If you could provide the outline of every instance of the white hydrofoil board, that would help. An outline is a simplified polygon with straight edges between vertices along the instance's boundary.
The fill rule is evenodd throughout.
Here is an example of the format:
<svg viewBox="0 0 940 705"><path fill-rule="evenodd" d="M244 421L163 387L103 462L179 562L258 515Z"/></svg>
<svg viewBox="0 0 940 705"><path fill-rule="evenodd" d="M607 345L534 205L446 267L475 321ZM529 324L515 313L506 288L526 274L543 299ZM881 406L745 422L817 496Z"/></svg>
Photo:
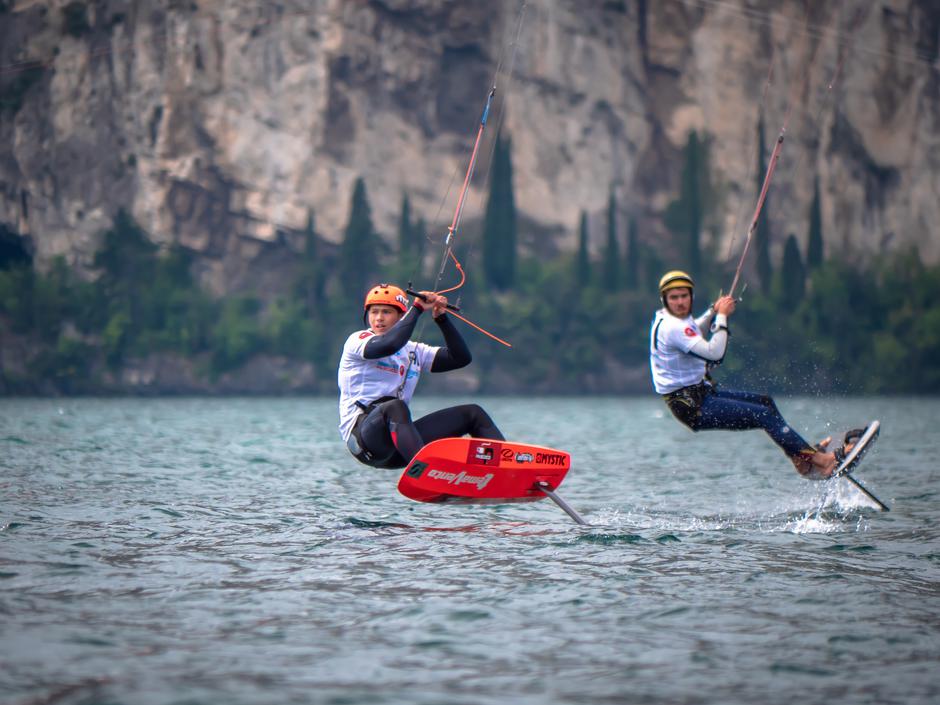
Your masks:
<svg viewBox="0 0 940 705"><path fill-rule="evenodd" d="M877 419L870 423L861 437L855 444L837 469L832 473L831 477L836 478L840 477L854 470L858 465L866 453L874 443L878 436L880 431L880 423Z"/></svg>

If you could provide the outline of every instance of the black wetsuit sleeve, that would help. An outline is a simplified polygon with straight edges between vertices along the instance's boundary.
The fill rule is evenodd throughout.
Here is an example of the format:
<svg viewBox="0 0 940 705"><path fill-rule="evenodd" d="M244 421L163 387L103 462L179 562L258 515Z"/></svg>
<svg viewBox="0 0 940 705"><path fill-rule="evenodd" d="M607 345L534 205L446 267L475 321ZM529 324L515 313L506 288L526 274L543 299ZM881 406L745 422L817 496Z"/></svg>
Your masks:
<svg viewBox="0 0 940 705"><path fill-rule="evenodd" d="M410 309L388 332L373 337L364 345L363 354L364 359L379 359L393 354L400 350L410 339L422 310L415 306Z"/></svg>
<svg viewBox="0 0 940 705"><path fill-rule="evenodd" d="M472 361L472 355L466 343L447 315L443 314L434 319L443 334L445 345L436 352L431 368L431 373L444 372L464 367Z"/></svg>

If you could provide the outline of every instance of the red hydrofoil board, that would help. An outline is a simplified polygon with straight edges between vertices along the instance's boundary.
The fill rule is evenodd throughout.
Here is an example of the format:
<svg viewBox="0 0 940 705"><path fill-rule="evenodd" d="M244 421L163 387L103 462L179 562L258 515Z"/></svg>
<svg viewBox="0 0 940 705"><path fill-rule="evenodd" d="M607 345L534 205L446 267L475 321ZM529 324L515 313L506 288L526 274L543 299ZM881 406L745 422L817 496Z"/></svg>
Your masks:
<svg viewBox="0 0 940 705"><path fill-rule="evenodd" d="M570 454L561 450L513 442L471 438L446 438L431 442L421 449L403 473L398 484L399 491L408 498L424 502L492 503L530 502L544 499L547 495L539 489L540 483L552 492L562 483L570 467Z"/></svg>

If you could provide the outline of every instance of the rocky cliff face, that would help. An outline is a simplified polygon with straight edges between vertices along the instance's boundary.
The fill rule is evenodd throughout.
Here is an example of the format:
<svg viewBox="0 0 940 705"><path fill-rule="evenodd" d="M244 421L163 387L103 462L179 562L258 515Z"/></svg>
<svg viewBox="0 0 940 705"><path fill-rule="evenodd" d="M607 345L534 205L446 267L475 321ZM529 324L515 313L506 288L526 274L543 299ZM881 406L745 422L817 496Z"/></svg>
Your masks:
<svg viewBox="0 0 940 705"><path fill-rule="evenodd" d="M197 252L203 281L219 294L242 286L277 286L278 264L292 257L311 208L325 237L340 240L355 177L364 176L380 233L392 234L402 193L432 225L443 230L457 193L447 185L465 166L481 107L501 59L495 120L512 135L517 204L537 244L572 248L579 211L586 208L600 227L611 187L624 214L638 216L642 238L661 247L666 262L674 247L660 216L678 189L683 147L690 129L709 135L715 243L723 253L740 241L755 200L757 114L763 110L769 144L789 114L786 140L770 198L776 253L790 231L805 241L814 178L819 175L826 245L859 257L915 243L927 261L940 259L940 240L933 231L940 219L940 12L932 0L853 1L799 5L783 0L598 1L532 0L527 4L515 44L517 3L431 0L314 0L258 3L245 0L181 0L72 2L19 0L0 4L0 224L26 237L40 263L60 254L84 266L119 208L125 208L160 243L178 242ZM466 209L468 222L483 215L482 177Z"/></svg>

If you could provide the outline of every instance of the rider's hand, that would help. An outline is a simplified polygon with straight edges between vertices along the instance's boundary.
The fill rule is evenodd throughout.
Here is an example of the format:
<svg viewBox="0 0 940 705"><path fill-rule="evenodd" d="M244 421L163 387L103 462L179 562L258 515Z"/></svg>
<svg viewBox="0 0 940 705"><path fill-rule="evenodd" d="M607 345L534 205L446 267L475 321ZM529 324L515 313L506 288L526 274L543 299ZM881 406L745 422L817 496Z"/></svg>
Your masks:
<svg viewBox="0 0 940 705"><path fill-rule="evenodd" d="M415 304L423 310L432 309L432 316L436 318L446 311L447 299L443 296L432 291L420 291L421 296L415 298Z"/></svg>
<svg viewBox="0 0 940 705"><path fill-rule="evenodd" d="M414 299L414 304L419 310L424 311L433 307L433 297L435 296L434 292L426 291L421 291Z"/></svg>
<svg viewBox="0 0 940 705"><path fill-rule="evenodd" d="M433 317L436 318L445 313L448 301L445 296L438 294L434 294L432 313Z"/></svg>
<svg viewBox="0 0 940 705"><path fill-rule="evenodd" d="M731 296L726 295L718 298L714 305L714 308L717 313L726 315L727 316L731 315L735 310L736 306L736 300Z"/></svg>

